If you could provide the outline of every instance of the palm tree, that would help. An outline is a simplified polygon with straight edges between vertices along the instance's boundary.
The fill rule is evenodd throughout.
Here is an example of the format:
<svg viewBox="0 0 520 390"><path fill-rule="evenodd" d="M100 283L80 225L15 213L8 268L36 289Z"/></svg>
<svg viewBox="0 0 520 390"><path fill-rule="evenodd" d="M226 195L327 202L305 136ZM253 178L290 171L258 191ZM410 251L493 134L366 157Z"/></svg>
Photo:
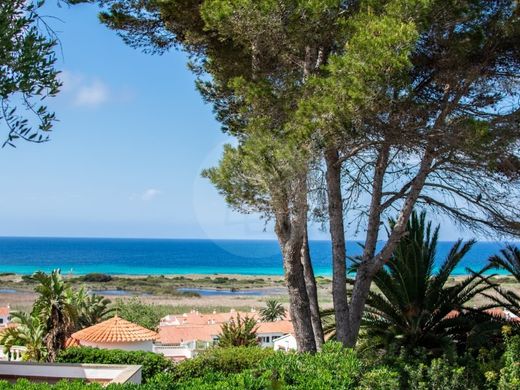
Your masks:
<svg viewBox="0 0 520 390"><path fill-rule="evenodd" d="M475 273L458 282L448 285L448 278L473 245L474 241L464 243L460 240L455 243L447 256L435 272L435 265L439 228L432 229L432 222L426 222L426 213L413 213L407 225L407 233L401 240L387 264L375 276L374 283L377 290L370 291L363 321L363 329L372 346L388 349L394 347L399 348L404 347L410 350L422 346L434 354L453 347L456 340L466 343L468 334L480 334L475 327L477 322L476 317L489 319L482 311L471 307L470 301L491 286L486 283L492 275L486 277ZM324 327L329 332L334 330L334 323L329 323ZM390 220L391 227L395 221ZM325 312L325 316L332 314Z"/></svg>
<svg viewBox="0 0 520 390"><path fill-rule="evenodd" d="M68 293L69 295L68 300L74 304L78 313L77 320L75 327L76 330L94 325L106 318L115 310L109 307L111 301L105 297L95 294L89 294L85 287L82 286L78 291L73 291L71 288Z"/></svg>
<svg viewBox="0 0 520 390"><path fill-rule="evenodd" d="M219 337L218 345L222 347L241 346L254 346L258 345L256 332L258 328L256 320L247 316L242 319L239 313L237 313L236 321L233 317L228 323L221 324L221 332L218 337Z"/></svg>
<svg viewBox="0 0 520 390"><path fill-rule="evenodd" d="M503 249L501 250L499 255L495 255L489 258L489 268L501 269L507 272L516 279L517 283L520 283L520 249L513 245L508 245ZM499 296L487 294L485 295L497 304L505 307L514 314L520 317L520 296L512 290L505 290L497 286L494 286L494 290L499 294Z"/></svg>
<svg viewBox="0 0 520 390"><path fill-rule="evenodd" d="M2 334L0 342L4 347L5 352L8 353L13 346L23 346L27 349L22 359L26 360L41 361L45 359L47 354L47 350L44 341L44 337L46 333L46 329L39 316L30 314L25 312L11 312L12 322L17 326L7 328Z"/></svg>
<svg viewBox="0 0 520 390"><path fill-rule="evenodd" d="M39 284L34 289L39 295L34 304L33 311L38 314L47 331L44 339L47 349L47 358L50 362L55 361L58 352L65 347L65 343L67 339L74 330L78 319L78 311L72 296L69 284L65 282L59 269L57 269L48 274L41 272L37 272L33 275L33 279Z"/></svg>
<svg viewBox="0 0 520 390"><path fill-rule="evenodd" d="M286 314L286 310L283 305L274 299L270 299L266 301L266 306L260 310L261 320L264 322L273 322L279 320L284 319Z"/></svg>

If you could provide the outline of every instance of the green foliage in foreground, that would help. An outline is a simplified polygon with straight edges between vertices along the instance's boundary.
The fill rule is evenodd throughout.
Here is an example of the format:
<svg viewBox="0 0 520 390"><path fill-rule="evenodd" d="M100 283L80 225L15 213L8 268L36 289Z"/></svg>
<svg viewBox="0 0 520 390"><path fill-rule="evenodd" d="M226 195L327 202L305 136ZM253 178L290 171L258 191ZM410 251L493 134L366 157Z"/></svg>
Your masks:
<svg viewBox="0 0 520 390"><path fill-rule="evenodd" d="M520 390L520 336L506 338L506 347L501 366L492 371L476 373L480 369L469 361L465 365L444 357L422 362L417 359L395 360L393 364L384 365L380 363L367 361L353 350L342 348L339 343L329 342L324 345L323 351L314 355L309 354L286 353L255 347L213 348L195 358L175 365L160 368L162 363L154 362L153 370L147 371L145 384L139 385L130 384L124 385L114 384L107 387L111 390L243 390L264 390L284 389L288 390L329 389L387 390L401 389L420 390L456 390L479 389ZM101 363L120 363L137 364L135 357L140 356L141 364L145 364L149 354L120 351L102 351L89 348L78 348L65 352L74 358L66 361L74 361L81 354L90 355L90 362ZM92 390L103 389L99 384L86 385L79 382L62 382L55 385L35 384L21 379L15 386L0 380L0 389L31 390L60 390L64 389L79 390Z"/></svg>
<svg viewBox="0 0 520 390"><path fill-rule="evenodd" d="M171 371L173 367L173 363L161 355L150 352L136 351L108 350L85 347L69 348L63 351L58 355L57 362L66 363L86 363L109 364L119 364L142 365L142 377L144 384L157 374Z"/></svg>

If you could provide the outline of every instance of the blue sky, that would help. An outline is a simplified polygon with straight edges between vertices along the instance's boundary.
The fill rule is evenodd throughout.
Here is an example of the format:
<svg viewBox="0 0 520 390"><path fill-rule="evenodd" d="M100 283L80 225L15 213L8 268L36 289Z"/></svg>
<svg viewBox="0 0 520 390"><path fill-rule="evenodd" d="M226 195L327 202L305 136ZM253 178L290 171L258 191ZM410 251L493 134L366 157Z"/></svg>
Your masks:
<svg viewBox="0 0 520 390"><path fill-rule="evenodd" d="M126 46L118 36L98 22L96 6L90 5L58 8L52 0L45 8L46 12L62 20L51 22L60 37L63 53L60 57L58 67L62 70L63 90L50 104L60 121L54 128L51 142L40 145L19 142L16 149L6 148L0 150L2 189L0 193L0 236L138 237L177 238L275 238L270 227L264 232L264 223L255 215L245 216L234 213L227 208L223 200L206 180L200 178L200 170L217 162L223 143L230 141L221 132L209 106L204 104L195 89L193 75L186 69L186 58L182 53L174 52L161 56L147 55ZM461 235L447 222L443 227L443 239L454 239ZM311 238L324 239L328 236L316 226L311 229Z"/></svg>

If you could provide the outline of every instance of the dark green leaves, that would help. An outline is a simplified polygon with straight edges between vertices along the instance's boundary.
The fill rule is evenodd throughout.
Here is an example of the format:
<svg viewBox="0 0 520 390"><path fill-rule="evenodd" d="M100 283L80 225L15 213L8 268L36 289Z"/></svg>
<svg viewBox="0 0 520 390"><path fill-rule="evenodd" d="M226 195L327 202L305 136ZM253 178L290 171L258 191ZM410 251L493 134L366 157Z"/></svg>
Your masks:
<svg viewBox="0 0 520 390"><path fill-rule="evenodd" d="M56 39L44 20L38 15L37 10L44 4L43 0L35 2L20 0L5 0L0 3L0 119L7 128L9 134L3 145L15 146L14 142L18 139L22 139L32 142L44 142L48 140L46 133L50 131L56 119L54 114L41 102L46 98L57 94L61 85L55 65L56 59L54 52Z"/></svg>

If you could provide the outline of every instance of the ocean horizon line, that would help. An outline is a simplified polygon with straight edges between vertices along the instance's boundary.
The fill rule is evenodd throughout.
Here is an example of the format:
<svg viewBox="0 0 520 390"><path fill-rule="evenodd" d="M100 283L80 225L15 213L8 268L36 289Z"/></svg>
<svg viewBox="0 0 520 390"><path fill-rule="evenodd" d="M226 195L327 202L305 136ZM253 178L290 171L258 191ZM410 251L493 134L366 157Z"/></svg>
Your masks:
<svg viewBox="0 0 520 390"><path fill-rule="evenodd" d="M208 237L204 238L198 237L189 237L185 238L179 237L138 237L88 236L38 236L14 235L4 236L0 235L0 239L67 239L90 240L139 240L162 241L248 241L252 242L256 241L261 242L278 242L276 238L212 238ZM507 245L508 244L520 244L520 241L508 240L479 240L475 239L475 243L491 243ZM331 243L331 239L308 239L312 242L324 242ZM346 242L363 244L363 240L358 239L348 239ZM443 240L439 239L438 243L455 243L460 239L452 240ZM377 243L383 243L387 240L378 240ZM462 239L463 243L472 239Z"/></svg>

